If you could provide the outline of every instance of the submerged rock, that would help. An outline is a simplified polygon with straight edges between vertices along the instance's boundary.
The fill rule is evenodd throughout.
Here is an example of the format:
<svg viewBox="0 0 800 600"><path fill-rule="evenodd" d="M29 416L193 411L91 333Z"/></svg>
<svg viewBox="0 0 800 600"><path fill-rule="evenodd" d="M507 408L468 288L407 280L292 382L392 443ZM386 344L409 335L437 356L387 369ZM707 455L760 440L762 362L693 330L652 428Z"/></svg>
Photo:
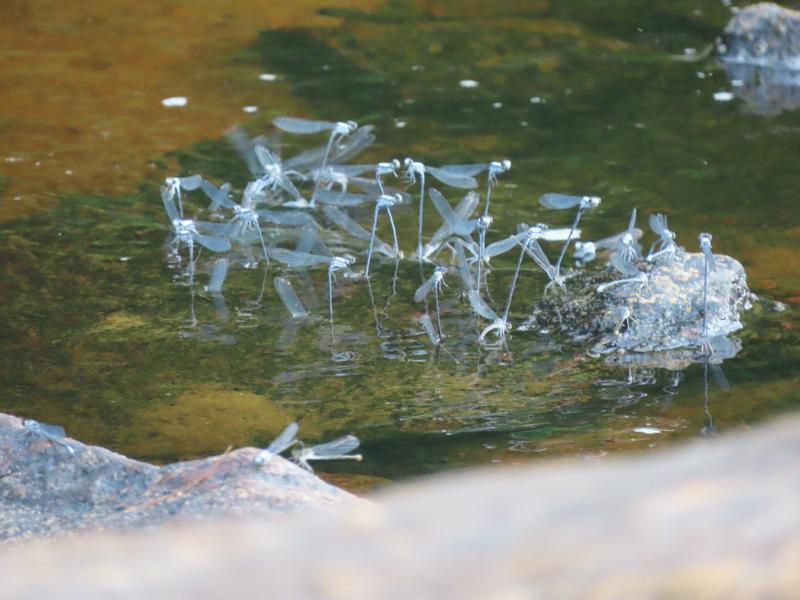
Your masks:
<svg viewBox="0 0 800 600"><path fill-rule="evenodd" d="M280 457L275 457L265 465L257 466L253 460L260 450L245 448L205 459L175 463L161 467L133 460L100 447L88 446L68 438L51 426L37 427L35 422L24 422L19 418L0 413L0 541L57 535L90 529L117 531L150 527L177 519L205 519L211 517L267 514L300 510L330 510L355 505L362 501Z"/></svg>
<svg viewBox="0 0 800 600"><path fill-rule="evenodd" d="M538 328L565 334L580 342L592 341L592 351L599 354L672 352L663 359L678 360L675 349L683 349L681 360L694 360L706 355L700 348L704 303L704 256L699 253L688 253L679 249L670 264L638 265L644 270L648 268L646 284L634 283L613 287L600 294L597 286L624 277L609 267L599 271L579 272L569 279L567 294L551 295L538 304L533 314L523 327L529 329ZM752 305L744 268L736 259L716 254L717 269L708 273L708 333L713 351L718 349L729 357L739 349L725 337L743 327L739 316Z"/></svg>

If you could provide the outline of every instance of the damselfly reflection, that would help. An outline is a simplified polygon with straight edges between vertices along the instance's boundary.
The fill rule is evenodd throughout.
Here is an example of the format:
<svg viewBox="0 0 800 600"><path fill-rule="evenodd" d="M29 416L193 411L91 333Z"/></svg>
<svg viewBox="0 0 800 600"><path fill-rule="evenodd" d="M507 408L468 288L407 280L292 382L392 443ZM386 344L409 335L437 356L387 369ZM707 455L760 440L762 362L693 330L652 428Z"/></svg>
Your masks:
<svg viewBox="0 0 800 600"><path fill-rule="evenodd" d="M284 305L294 319L308 318L308 313L303 306L301 301L295 292L291 283L288 279L281 277L274 277L274 285L279 296Z"/></svg>

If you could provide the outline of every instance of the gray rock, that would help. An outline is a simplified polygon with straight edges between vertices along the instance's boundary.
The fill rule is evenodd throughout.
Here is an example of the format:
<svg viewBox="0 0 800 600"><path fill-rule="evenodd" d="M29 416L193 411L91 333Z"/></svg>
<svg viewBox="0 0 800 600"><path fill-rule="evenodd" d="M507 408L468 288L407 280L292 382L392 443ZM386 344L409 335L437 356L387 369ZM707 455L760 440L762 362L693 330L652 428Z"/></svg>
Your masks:
<svg viewBox="0 0 800 600"><path fill-rule="evenodd" d="M149 527L177 519L198 519L235 515L335 509L358 504L360 500L279 457L262 466L256 466L253 461L259 450L246 448L204 459L177 463L160 467L132 460L108 450L27 428L21 419L0 413L0 541L64 534L88 529L117 531Z"/></svg>
<svg viewBox="0 0 800 600"><path fill-rule="evenodd" d="M671 352L674 359L676 349L683 349L682 360L699 360L707 354L700 348L703 313L703 254L687 253L680 248L670 264L640 265L643 270L649 269L647 285L633 284L614 287L602 293L597 292L598 285L624 277L609 267L599 270L575 273L568 281L567 295L550 295L537 305L530 319L522 327L526 329L540 329L565 334L578 341L592 343L592 351L599 354ZM739 346L725 337L742 328L741 313L751 307L751 295L747 286L745 271L739 262L727 256L716 254L717 270L709 272L708 319L708 332L713 349L726 357L734 356Z"/></svg>
<svg viewBox="0 0 800 600"><path fill-rule="evenodd" d="M800 68L800 12L784 8L774 3L759 3L737 10L724 29L720 54L726 61L747 63L777 68Z"/></svg>
<svg viewBox="0 0 800 600"><path fill-rule="evenodd" d="M762 116L772 116L800 107L800 13L771 3L760 3L737 10L724 30L723 41L717 46L722 65L731 82L733 95L743 101L745 111Z"/></svg>
<svg viewBox="0 0 800 600"><path fill-rule="evenodd" d="M176 528L119 537L105 535L12 547L0 562L0 578L5 596L18 599L67 598L345 598L353 600L383 598L795 598L800 585L800 421L797 417L751 432L720 436L667 452L596 461L576 460L446 475L386 490L371 503L341 514L292 515L266 522L258 519Z"/></svg>

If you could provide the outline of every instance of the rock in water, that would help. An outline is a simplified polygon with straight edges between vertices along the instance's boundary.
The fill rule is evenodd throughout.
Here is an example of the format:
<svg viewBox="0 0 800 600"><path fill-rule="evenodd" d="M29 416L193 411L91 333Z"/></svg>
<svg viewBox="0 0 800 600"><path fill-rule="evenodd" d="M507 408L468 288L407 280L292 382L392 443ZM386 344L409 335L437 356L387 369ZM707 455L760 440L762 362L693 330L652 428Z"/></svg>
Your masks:
<svg viewBox="0 0 800 600"><path fill-rule="evenodd" d="M726 61L749 63L778 68L787 68L796 69L800 68L800 12L787 9L773 3L759 3L738 10L726 26L723 35L723 44L720 48L720 53Z"/></svg>
<svg viewBox="0 0 800 600"><path fill-rule="evenodd" d="M732 82L734 95L743 100L746 111L764 116L771 116L800 107L800 12L787 9L771 3L759 3L737 11L724 29L723 41L718 48L724 69Z"/></svg>
<svg viewBox="0 0 800 600"><path fill-rule="evenodd" d="M602 293L596 292L599 285L623 277L610 268L576 275L569 280L567 294L551 295L538 304L525 329L541 328L566 334L578 341L594 341L592 351L603 354L614 352L653 353L685 348L700 354L703 312L704 256L679 250L670 264L647 265L641 262L642 271L649 267L647 285L635 283L613 287ZM713 347L728 355L735 354L739 347L724 337L742 328L740 314L751 307L751 298L743 266L736 259L716 254L717 271L709 271L708 290L708 333Z"/></svg>
<svg viewBox="0 0 800 600"><path fill-rule="evenodd" d="M25 427L21 419L0 413L0 541L57 535L85 530L105 530L118 531L150 527L177 519L202 519L213 517L341 508L358 504L360 500L277 456L261 467L253 462L259 450L246 448L209 458L176 463L160 467L132 460L103 448L88 446L67 438L49 437Z"/></svg>

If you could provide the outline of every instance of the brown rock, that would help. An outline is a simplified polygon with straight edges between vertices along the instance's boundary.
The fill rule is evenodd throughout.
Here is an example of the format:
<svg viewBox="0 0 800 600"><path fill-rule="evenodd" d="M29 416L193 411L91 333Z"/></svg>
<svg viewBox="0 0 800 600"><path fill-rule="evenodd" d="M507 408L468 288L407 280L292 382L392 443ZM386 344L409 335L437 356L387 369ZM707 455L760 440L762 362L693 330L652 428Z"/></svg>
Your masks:
<svg viewBox="0 0 800 600"><path fill-rule="evenodd" d="M0 413L0 541L63 534L89 529L117 531L154 526L177 519L198 519L236 515L263 515L276 512L326 510L359 504L358 498L325 482L278 456L262 467L253 462L259 450L246 448L199 460L176 463L162 467L136 461L102 448L84 445L68 438L54 440L26 429L21 419Z"/></svg>
<svg viewBox="0 0 800 600"><path fill-rule="evenodd" d="M707 597L711 598L796 597L800 581L800 421L795 418L757 430L704 441L674 451L597 462L569 461L540 466L489 470L448 475L393 489L343 515L305 514L266 521L255 519L118 536L97 536L8 547L0 562L3 591L13 598L72 597L78 598L229 597L338 598L554 598Z"/></svg>

